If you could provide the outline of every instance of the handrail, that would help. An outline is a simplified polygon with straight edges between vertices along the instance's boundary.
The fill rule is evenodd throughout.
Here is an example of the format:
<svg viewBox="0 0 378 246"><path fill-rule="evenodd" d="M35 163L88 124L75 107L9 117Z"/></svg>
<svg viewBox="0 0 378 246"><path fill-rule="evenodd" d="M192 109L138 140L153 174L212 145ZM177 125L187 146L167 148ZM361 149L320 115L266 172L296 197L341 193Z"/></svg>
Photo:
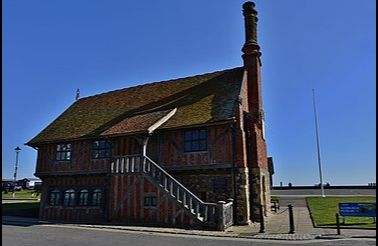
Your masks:
<svg viewBox="0 0 378 246"><path fill-rule="evenodd" d="M188 193L192 196L198 201L203 204L210 205L216 205L216 203L210 203L204 202L189 190L178 181L172 176L168 173L162 168L152 160L148 157L146 156L144 157L152 163L153 163L155 167L156 167L166 175L171 178L174 182L182 188Z"/></svg>
<svg viewBox="0 0 378 246"><path fill-rule="evenodd" d="M215 226L222 230L232 224L232 206L233 204L232 199L226 203L227 202L220 201L217 203L211 203L203 201L189 190L182 184L156 163L147 156L139 155L128 155L124 156L114 156L111 165L111 173L119 174L128 173L141 173L147 176L164 189L164 191L169 193L177 202L182 204L185 209L199 220L206 223L210 226ZM231 218L225 214L230 214L230 208L231 210Z"/></svg>

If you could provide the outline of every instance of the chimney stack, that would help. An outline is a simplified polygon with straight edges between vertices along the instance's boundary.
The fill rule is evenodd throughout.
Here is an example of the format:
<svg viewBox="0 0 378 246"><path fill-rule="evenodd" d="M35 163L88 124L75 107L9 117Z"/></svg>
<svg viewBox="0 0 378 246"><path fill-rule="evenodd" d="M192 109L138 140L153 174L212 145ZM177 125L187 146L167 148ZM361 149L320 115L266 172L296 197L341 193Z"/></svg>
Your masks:
<svg viewBox="0 0 378 246"><path fill-rule="evenodd" d="M244 63L244 67L247 72L247 80L248 102L248 109L251 116L254 121L261 124L264 116L262 105L261 86L261 62L260 58L261 54L260 49L257 38L257 24L258 20L257 16L257 12L255 9L255 3L248 1L243 4L243 11L245 27L245 43L242 49L243 54L242 56Z"/></svg>
<svg viewBox="0 0 378 246"><path fill-rule="evenodd" d="M253 2L247 2L243 4L243 12L245 23L245 39L246 37L245 43L243 48L243 52L246 47L253 45L258 45L257 42L257 22L258 20L257 15L257 11L254 9L255 5Z"/></svg>

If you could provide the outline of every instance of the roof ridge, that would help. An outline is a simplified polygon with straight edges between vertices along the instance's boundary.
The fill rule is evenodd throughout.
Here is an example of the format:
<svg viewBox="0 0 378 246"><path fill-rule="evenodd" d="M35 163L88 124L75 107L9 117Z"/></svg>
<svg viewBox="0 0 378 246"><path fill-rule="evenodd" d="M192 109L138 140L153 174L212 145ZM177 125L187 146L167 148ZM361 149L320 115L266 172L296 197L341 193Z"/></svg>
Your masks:
<svg viewBox="0 0 378 246"><path fill-rule="evenodd" d="M152 82L148 82L141 84L129 87L123 88L105 92L92 95L91 96L83 97L76 101L75 103L81 101L95 97L101 96L117 92L125 90L133 89L144 86L157 84L161 83L172 82L172 81L188 79L198 77L205 76L218 73L225 72L242 68L242 66L238 66L240 67L229 68L227 69L210 72L205 73L201 74L188 76L184 77L181 77L173 79L164 80Z"/></svg>

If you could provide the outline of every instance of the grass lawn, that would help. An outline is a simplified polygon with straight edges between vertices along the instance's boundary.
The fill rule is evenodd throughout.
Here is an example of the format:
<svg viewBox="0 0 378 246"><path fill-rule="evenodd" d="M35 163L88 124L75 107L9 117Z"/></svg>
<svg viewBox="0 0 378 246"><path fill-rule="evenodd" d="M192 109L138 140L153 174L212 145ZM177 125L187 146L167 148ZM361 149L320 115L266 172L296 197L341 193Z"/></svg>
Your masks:
<svg viewBox="0 0 378 246"><path fill-rule="evenodd" d="M40 202L35 201L31 201L29 202L11 203L2 204L2 210L4 211L15 210L32 209L38 209L40 205Z"/></svg>
<svg viewBox="0 0 378 246"><path fill-rule="evenodd" d="M16 192L15 198L13 198L12 192L9 192L6 194L5 195L3 191L2 194L2 199L14 199L19 200L26 199L30 200L28 199L38 200L40 198L40 194L37 196L36 197L37 193L33 190L21 190ZM35 197L33 199L32 194L35 193Z"/></svg>
<svg viewBox="0 0 378 246"><path fill-rule="evenodd" d="M339 213L338 204L340 202L376 202L376 197L372 196L346 197L333 197L307 197L306 199L312 218L317 226L322 227L336 227L336 223L335 214ZM340 217L340 226L343 227L369 228L376 228L376 224L373 222L373 218L361 217L346 217L346 223L342 225L342 217Z"/></svg>
<svg viewBox="0 0 378 246"><path fill-rule="evenodd" d="M277 196L271 196L271 201L277 201L278 202L279 201L279 197Z"/></svg>

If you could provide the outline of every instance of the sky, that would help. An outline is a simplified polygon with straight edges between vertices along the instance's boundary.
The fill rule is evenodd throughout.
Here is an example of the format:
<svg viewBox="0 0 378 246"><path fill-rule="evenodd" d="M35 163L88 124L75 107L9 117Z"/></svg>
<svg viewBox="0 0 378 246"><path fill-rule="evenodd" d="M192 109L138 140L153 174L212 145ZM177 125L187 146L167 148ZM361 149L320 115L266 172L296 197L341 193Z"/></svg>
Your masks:
<svg viewBox="0 0 378 246"><path fill-rule="evenodd" d="M242 66L241 50L244 40L244 25L242 13L242 5L244 1L234 0L149 1L145 0L68 0L62 1L40 0L2 0L2 52L3 83L2 88L2 178L13 178L15 158L15 146L21 146L17 178L32 177L35 171L36 149L23 145L42 130L75 101L76 88L80 88L81 97L155 81L165 80ZM258 38L262 53L262 84L264 108L266 115L266 136L269 156L273 157L275 167L274 184L312 185L319 182L319 178L312 98L312 88L316 93L324 181L333 184L365 184L376 181L376 91L376 25L376 4L374 0L284 0L255 0L259 15Z"/></svg>

